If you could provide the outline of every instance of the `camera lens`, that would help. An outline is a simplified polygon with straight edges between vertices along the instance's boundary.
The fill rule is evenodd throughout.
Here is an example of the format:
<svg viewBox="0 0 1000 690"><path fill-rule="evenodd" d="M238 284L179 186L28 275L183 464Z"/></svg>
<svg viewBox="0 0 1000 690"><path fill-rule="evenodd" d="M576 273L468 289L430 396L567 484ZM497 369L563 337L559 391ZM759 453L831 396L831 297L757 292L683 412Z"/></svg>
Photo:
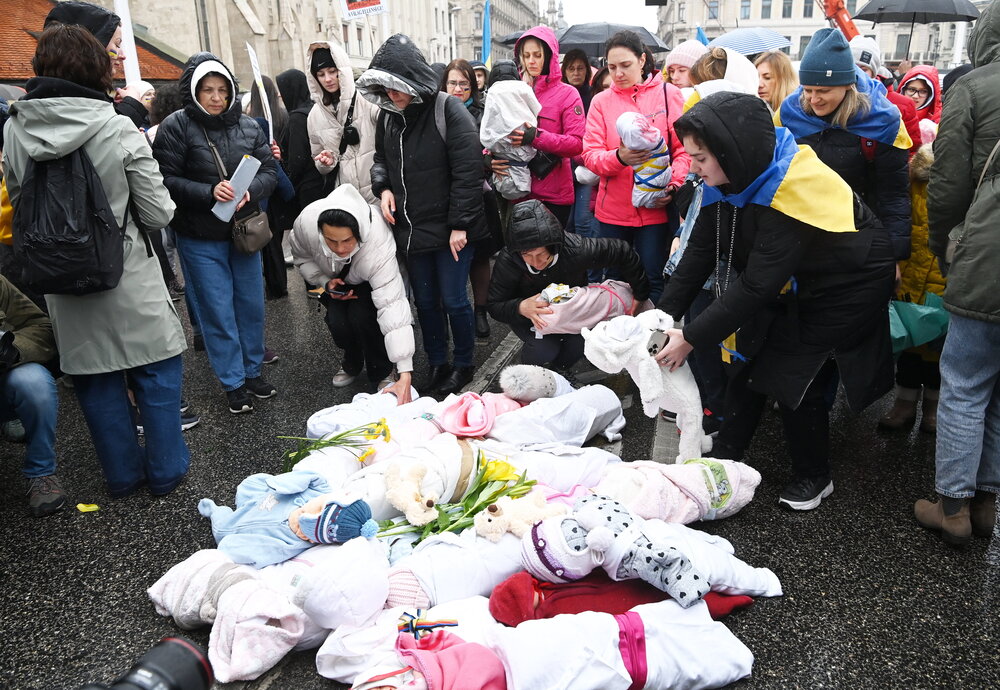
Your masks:
<svg viewBox="0 0 1000 690"><path fill-rule="evenodd" d="M213 671L205 653L198 645L183 638L175 637L168 637L163 639L139 659L126 674L120 677L112 687L121 690L209 690L214 681Z"/></svg>

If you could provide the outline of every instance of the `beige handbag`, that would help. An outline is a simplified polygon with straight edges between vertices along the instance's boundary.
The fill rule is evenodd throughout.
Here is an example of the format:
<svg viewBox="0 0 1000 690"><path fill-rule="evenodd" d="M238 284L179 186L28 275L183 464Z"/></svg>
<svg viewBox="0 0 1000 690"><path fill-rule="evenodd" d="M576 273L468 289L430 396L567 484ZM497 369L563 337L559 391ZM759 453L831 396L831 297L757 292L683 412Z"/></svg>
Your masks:
<svg viewBox="0 0 1000 690"><path fill-rule="evenodd" d="M259 210L243 217L234 219L233 226L232 240L236 249L242 253L252 254L260 250L272 240L272 234L266 212ZM203 128L207 142L211 150L220 176L222 180L228 180L226 169L214 143Z"/></svg>

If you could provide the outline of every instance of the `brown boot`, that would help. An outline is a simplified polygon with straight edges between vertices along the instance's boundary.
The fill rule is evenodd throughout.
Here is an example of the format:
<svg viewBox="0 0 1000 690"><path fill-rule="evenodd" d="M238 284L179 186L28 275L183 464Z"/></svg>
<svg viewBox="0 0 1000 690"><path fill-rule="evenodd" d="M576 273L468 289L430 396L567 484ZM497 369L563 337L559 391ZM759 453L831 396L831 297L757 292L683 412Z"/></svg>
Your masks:
<svg viewBox="0 0 1000 690"><path fill-rule="evenodd" d="M963 501L962 506L956 514L948 516L944 514L943 504L941 500L933 502L920 498L914 505L914 514L918 523L923 527L941 532L941 537L946 543L956 546L963 546L971 540L972 528L970 518L970 509L968 500Z"/></svg>
<svg viewBox="0 0 1000 690"><path fill-rule="evenodd" d="M936 435L936 425L939 390L925 388L923 390L920 428L920 431L932 435Z"/></svg>
<svg viewBox="0 0 1000 690"><path fill-rule="evenodd" d="M996 494L984 491L976 491L970 505L970 515L973 535L984 538L990 538L993 534L996 521Z"/></svg>
<svg viewBox="0 0 1000 690"><path fill-rule="evenodd" d="M913 424L916 418L917 402L921 390L896 386L895 401L888 413L878 420L878 427L887 430L898 430Z"/></svg>

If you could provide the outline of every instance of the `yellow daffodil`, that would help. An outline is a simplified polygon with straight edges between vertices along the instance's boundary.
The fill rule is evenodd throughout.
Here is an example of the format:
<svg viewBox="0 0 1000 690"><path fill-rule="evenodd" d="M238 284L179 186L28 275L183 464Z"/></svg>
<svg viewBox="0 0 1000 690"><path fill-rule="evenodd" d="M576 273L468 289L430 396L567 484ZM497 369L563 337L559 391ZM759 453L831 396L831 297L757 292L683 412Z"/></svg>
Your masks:
<svg viewBox="0 0 1000 690"><path fill-rule="evenodd" d="M483 478L486 481L497 481L506 482L518 480L519 474L516 469L508 462L498 460L494 460L487 463Z"/></svg>
<svg viewBox="0 0 1000 690"><path fill-rule="evenodd" d="M364 463L365 461L376 453L376 449L373 447L368 447L358 458L359 463Z"/></svg>
<svg viewBox="0 0 1000 690"><path fill-rule="evenodd" d="M375 440L382 437L387 443L390 439L390 433L385 418L381 418L378 422L372 425L369 425L363 434L366 439L371 440Z"/></svg>

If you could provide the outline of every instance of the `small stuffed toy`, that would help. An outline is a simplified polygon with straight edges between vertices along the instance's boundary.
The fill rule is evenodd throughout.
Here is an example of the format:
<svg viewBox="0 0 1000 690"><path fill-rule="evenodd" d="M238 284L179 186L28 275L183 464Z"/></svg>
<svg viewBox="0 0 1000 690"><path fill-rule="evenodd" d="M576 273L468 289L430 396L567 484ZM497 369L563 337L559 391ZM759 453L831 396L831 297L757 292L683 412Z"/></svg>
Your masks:
<svg viewBox="0 0 1000 690"><path fill-rule="evenodd" d="M477 534L495 543L499 542L505 532L510 532L520 538L531 529L532 525L546 518L563 515L568 512L568 507L562 504L548 503L540 491L533 491L521 498L515 499L508 496L502 497L474 517L474 522Z"/></svg>
<svg viewBox="0 0 1000 690"><path fill-rule="evenodd" d="M513 399L523 403L528 403L541 398L552 398L573 392L574 388L563 376L551 370L535 365L513 365L505 368L501 373L499 380L500 387L504 394Z"/></svg>
<svg viewBox="0 0 1000 690"><path fill-rule="evenodd" d="M599 324L592 329L581 329L585 342L584 352L588 360L601 370L610 373L617 373L623 369L627 370L639 389L645 415L654 418L662 408L677 412L677 426L681 433L677 462L703 457L712 448L712 439L704 433L702 425L703 410L697 385L687 363L671 372L668 367L660 367L647 348L653 330L666 331L674 326L673 318L659 310L650 310L636 316L623 315Z"/></svg>
<svg viewBox="0 0 1000 690"><path fill-rule="evenodd" d="M419 463L408 464L404 476L402 463L394 463L388 467L385 474L386 498L392 506L403 512L408 522L414 526L422 526L438 518L438 513L435 507L439 500L439 496L431 495L425 495L421 493L421 484L427 472L426 467Z"/></svg>

